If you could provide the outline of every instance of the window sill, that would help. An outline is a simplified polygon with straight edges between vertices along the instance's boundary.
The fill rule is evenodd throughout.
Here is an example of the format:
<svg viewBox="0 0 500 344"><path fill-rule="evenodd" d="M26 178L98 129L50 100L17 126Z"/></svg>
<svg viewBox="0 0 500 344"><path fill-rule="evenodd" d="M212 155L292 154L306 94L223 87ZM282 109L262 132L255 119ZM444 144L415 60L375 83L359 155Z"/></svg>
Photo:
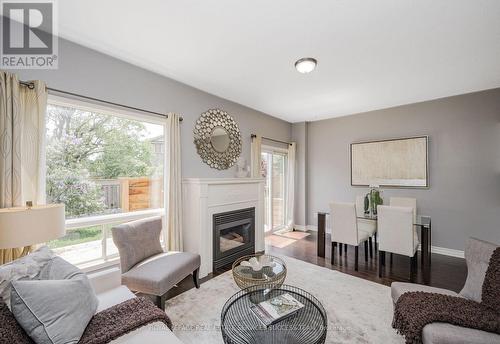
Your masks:
<svg viewBox="0 0 500 344"><path fill-rule="evenodd" d="M77 264L76 266L86 273L92 273L107 269L111 267L120 267L120 261L118 257L117 257L107 260L101 259L81 264Z"/></svg>
<svg viewBox="0 0 500 344"><path fill-rule="evenodd" d="M151 216L163 216L165 213L165 209L162 208L158 209L152 209L136 211L124 213L119 213L79 218L66 220L66 229L75 229L83 227L99 225L121 222L137 220L145 218Z"/></svg>

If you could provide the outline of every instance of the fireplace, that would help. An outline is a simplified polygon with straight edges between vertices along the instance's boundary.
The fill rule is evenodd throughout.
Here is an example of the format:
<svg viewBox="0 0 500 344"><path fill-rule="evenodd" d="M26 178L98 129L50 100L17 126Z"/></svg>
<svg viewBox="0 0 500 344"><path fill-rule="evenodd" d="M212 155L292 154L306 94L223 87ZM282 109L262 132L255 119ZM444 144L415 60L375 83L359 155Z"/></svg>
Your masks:
<svg viewBox="0 0 500 344"><path fill-rule="evenodd" d="M247 208L233 211L215 214L213 216L213 270L232 263L237 259L245 255L255 254L255 208Z"/></svg>

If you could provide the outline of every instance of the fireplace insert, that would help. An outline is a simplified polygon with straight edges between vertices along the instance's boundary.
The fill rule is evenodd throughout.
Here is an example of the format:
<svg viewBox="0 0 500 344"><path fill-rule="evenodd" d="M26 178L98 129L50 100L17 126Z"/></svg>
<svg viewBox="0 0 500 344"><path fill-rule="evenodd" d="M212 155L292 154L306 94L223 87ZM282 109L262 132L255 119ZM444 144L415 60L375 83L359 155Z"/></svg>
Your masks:
<svg viewBox="0 0 500 344"><path fill-rule="evenodd" d="M255 254L255 208L247 208L228 212L215 214L213 216L213 271L226 265L231 264L237 259L245 255Z"/></svg>

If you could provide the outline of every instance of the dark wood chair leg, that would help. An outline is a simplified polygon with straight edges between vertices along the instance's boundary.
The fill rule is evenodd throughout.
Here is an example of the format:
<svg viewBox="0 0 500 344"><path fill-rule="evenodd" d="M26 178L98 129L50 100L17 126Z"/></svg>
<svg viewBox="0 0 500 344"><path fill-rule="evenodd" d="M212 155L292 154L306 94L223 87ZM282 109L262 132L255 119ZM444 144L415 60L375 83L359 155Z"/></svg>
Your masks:
<svg viewBox="0 0 500 344"><path fill-rule="evenodd" d="M376 254L378 250L377 243L377 232L375 232L374 235L374 246L375 252Z"/></svg>
<svg viewBox="0 0 500 344"><path fill-rule="evenodd" d="M199 281L199 268L195 270L192 275L193 275L193 281L196 288L198 289L200 288Z"/></svg>
<svg viewBox="0 0 500 344"><path fill-rule="evenodd" d="M331 253L331 264L334 265L335 261L335 252L336 242L332 242Z"/></svg>
<svg viewBox="0 0 500 344"><path fill-rule="evenodd" d="M373 258L373 246L372 237L370 237L369 240L369 248L370 258Z"/></svg>
<svg viewBox="0 0 500 344"><path fill-rule="evenodd" d="M410 282L413 282L413 275L414 261L414 257L410 257L410 269L409 278Z"/></svg>
<svg viewBox="0 0 500 344"><path fill-rule="evenodd" d="M378 254L378 274L381 279L382 275L382 267L383 263L382 265L383 253L384 253L383 251L379 251Z"/></svg>
<svg viewBox="0 0 500 344"><path fill-rule="evenodd" d="M340 243L339 244L339 255L342 256L343 247L341 246L344 244Z"/></svg>
<svg viewBox="0 0 500 344"><path fill-rule="evenodd" d="M364 252L365 262L369 261L368 260L368 241L365 241L364 244Z"/></svg>
<svg viewBox="0 0 500 344"><path fill-rule="evenodd" d="M381 251L382 253L382 266L385 266L385 259L386 261L385 257L386 259L385 251Z"/></svg>
<svg viewBox="0 0 500 344"><path fill-rule="evenodd" d="M390 266L394 265L393 264L393 254L391 251L390 256Z"/></svg>
<svg viewBox="0 0 500 344"><path fill-rule="evenodd" d="M156 298L157 302L156 302L158 307L162 310L165 310L165 305L166 297L168 292L160 296L157 296Z"/></svg>
<svg viewBox="0 0 500 344"><path fill-rule="evenodd" d="M358 250L359 246L355 246L355 271L358 271Z"/></svg>
<svg viewBox="0 0 500 344"><path fill-rule="evenodd" d="M349 245L345 244L344 247L344 252L346 255L347 257L347 246Z"/></svg>

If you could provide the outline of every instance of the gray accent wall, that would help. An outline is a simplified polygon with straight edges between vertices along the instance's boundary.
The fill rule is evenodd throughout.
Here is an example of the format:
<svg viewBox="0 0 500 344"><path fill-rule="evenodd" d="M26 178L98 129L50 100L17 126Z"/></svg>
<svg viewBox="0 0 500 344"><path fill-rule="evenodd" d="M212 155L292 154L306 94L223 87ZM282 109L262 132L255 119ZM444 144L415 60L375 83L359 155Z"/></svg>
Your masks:
<svg viewBox="0 0 500 344"><path fill-rule="evenodd" d="M390 196L407 196L417 198L419 213L431 215L433 228L432 245L452 249L463 250L465 241L469 235L500 244L500 89L486 91L354 115L308 123L307 160L308 173L307 184L308 224L316 225L316 212L328 210L329 202L335 200L353 202L356 195L366 193L369 189L350 186L350 171L349 144L358 141L425 135L429 135L430 189L403 189L383 188L383 198L388 202Z"/></svg>
<svg viewBox="0 0 500 344"><path fill-rule="evenodd" d="M291 124L277 118L207 93L181 83L63 39L59 43L59 70L23 70L11 71L17 74L21 80L32 80L37 79L45 81L49 87L161 113L174 112L182 114L184 120L181 125L182 146L181 148L183 177L233 177L235 173L235 166L225 171L216 170L203 163L196 151L193 141L193 127L196 120L202 112L212 108L219 108L228 112L238 122L243 140L242 155L250 165L250 135L253 133L281 140L289 141L291 133Z"/></svg>
<svg viewBox="0 0 500 344"><path fill-rule="evenodd" d="M292 141L296 142L296 178L294 194L295 203L295 207L294 211L295 215L295 223L298 227L297 228L305 229L307 224L306 220L307 216L307 187L306 189L307 181L307 137L308 129L307 131L308 123L306 122L292 123Z"/></svg>

